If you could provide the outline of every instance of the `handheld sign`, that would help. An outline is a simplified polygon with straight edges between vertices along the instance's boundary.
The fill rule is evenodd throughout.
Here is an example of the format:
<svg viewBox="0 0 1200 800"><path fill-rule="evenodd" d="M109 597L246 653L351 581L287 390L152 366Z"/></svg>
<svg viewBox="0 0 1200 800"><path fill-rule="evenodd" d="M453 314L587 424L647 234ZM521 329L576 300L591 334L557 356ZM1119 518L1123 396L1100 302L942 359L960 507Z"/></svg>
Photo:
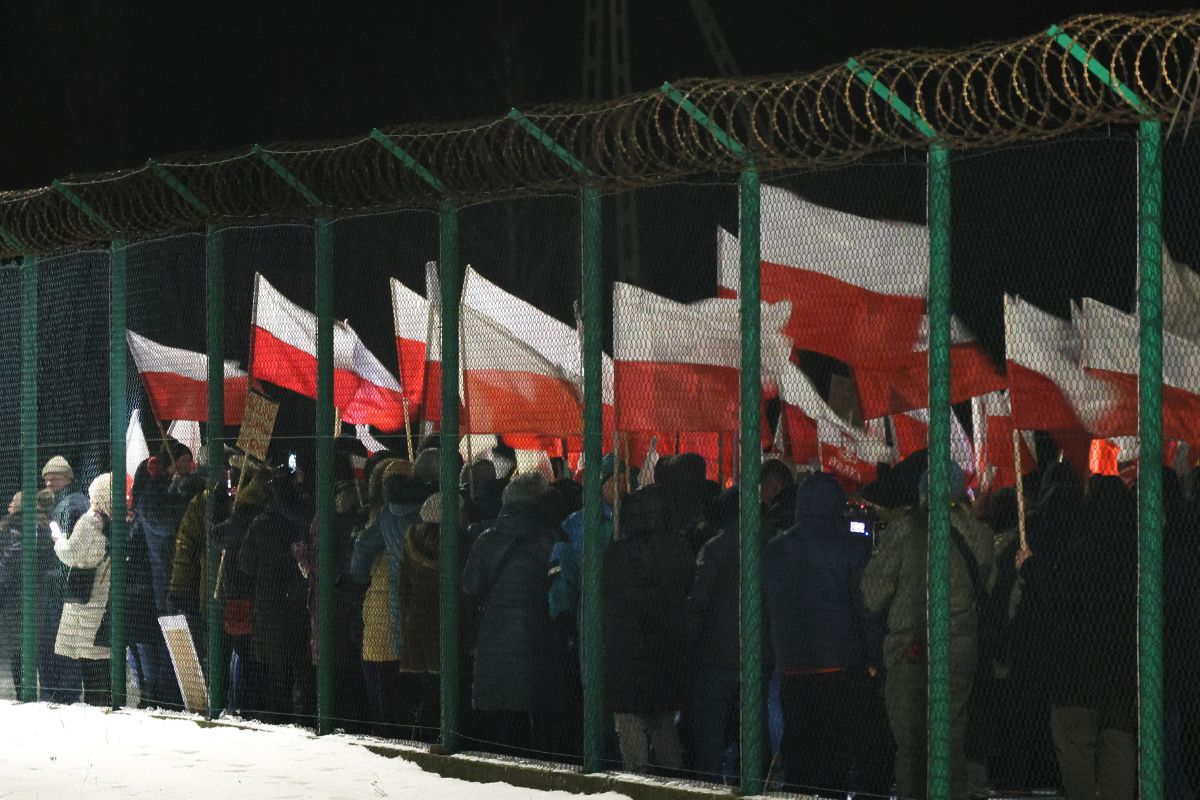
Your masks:
<svg viewBox="0 0 1200 800"><path fill-rule="evenodd" d="M247 455L265 464L279 405L258 392L250 391L247 395L245 412L236 446Z"/></svg>
<svg viewBox="0 0 1200 800"><path fill-rule="evenodd" d="M186 617L182 615L158 617L158 620L164 636L186 710L193 713L206 711L208 703L207 689Z"/></svg>

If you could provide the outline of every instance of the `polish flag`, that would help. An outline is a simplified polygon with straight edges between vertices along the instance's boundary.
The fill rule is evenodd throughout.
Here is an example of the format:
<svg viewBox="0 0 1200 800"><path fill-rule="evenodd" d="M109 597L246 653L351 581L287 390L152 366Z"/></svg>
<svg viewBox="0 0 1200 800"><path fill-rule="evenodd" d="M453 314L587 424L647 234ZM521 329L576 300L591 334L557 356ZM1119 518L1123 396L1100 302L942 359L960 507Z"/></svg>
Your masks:
<svg viewBox="0 0 1200 800"><path fill-rule="evenodd" d="M317 380L316 338L317 332L316 316L285 298L260 275L256 273L250 375L312 398L316 398ZM333 331L334 403L344 422L369 424L389 433L404 426L403 396L399 383L366 347L346 322L335 322Z"/></svg>
<svg viewBox="0 0 1200 800"><path fill-rule="evenodd" d="M781 373L780 386L781 416L780 425L784 427L785 452L791 461L802 464L818 463L822 470L832 473L847 491L855 491L877 478L877 463L894 463L895 453L882 439L855 428L842 420L822 398L802 371L793 364L787 363Z"/></svg>
<svg viewBox="0 0 1200 800"><path fill-rule="evenodd" d="M864 218L815 205L782 188L763 185L761 228L761 300L771 303L789 301L792 313L785 330L797 348L826 354L851 365L887 368L909 355L917 344L927 291L928 263L928 232L924 226ZM738 288L732 266L741 262L737 237L719 232L718 255L720 292Z"/></svg>
<svg viewBox="0 0 1200 800"><path fill-rule="evenodd" d="M911 354L886 368L855 367L854 373L864 418L877 418L928 407L928 375L929 321L927 316L922 316L918 343ZM962 403L974 397L1007 388L1007 380L968 329L958 318L951 316L951 403Z"/></svg>
<svg viewBox="0 0 1200 800"><path fill-rule="evenodd" d="M1101 379L1111 387L1123 418L1133 417L1134 434L1138 409L1139 319L1090 298L1084 298L1080 316L1083 341L1082 364L1089 373ZM1164 331L1162 348L1163 397L1163 439L1200 443L1200 345L1179 336Z"/></svg>
<svg viewBox="0 0 1200 800"><path fill-rule="evenodd" d="M614 286L614 340L616 425L619 430L723 432L738 429L738 412L741 336L737 301L718 299L683 305L630 285L618 282ZM791 347L780 332L791 310L786 302L762 308L762 380L772 390L777 382L777 364L785 363Z"/></svg>
<svg viewBox="0 0 1200 800"><path fill-rule="evenodd" d="M438 423L441 419L442 348L441 295L437 261L426 263L426 282L427 324L425 334L426 351L421 394L422 398L422 414L426 422Z"/></svg>
<svg viewBox="0 0 1200 800"><path fill-rule="evenodd" d="M1006 353L1013 422L1021 430L1044 430L1091 440L1089 432L1102 436L1133 434L1137 431L1136 405L1132 410L1121 407L1118 393L1112 385L1086 372L1082 365L1082 336L1075 324L1044 312L1017 297L1005 296Z"/></svg>
<svg viewBox="0 0 1200 800"><path fill-rule="evenodd" d="M199 422L190 420L174 420L167 429L168 435L188 448L194 457L198 454L203 443L200 429Z"/></svg>
<svg viewBox="0 0 1200 800"><path fill-rule="evenodd" d="M1001 391L972 398L973 429L975 434L976 462L975 472L978 476L980 491L986 493L996 489L1016 486L1016 472L1013 448L1013 421L1007 392ZM1037 469L1037 465L1032 434L1027 431L1021 434L1021 465L1023 474L1027 474Z"/></svg>
<svg viewBox="0 0 1200 800"><path fill-rule="evenodd" d="M135 407L132 411L125 438L126 446L126 491L127 503L132 503L131 491L135 474L139 465L150 457L149 448L141 426L140 415L140 409Z"/></svg>
<svg viewBox="0 0 1200 800"><path fill-rule="evenodd" d="M929 431L929 408L921 408L890 416L895 439L898 459L903 460L913 453L928 447ZM977 472L975 447L955 414L951 412L951 433L950 446L952 459L963 471L968 478Z"/></svg>
<svg viewBox="0 0 1200 800"><path fill-rule="evenodd" d="M463 433L535 434L559 437L582 434L582 407L575 377L567 374L501 325L468 305L461 307L461 356L464 408L461 429Z"/></svg>
<svg viewBox="0 0 1200 800"><path fill-rule="evenodd" d="M374 454L388 449L385 445L380 442L371 434L369 425L359 423L355 425L355 433L356 437L363 445L367 452L368 457Z"/></svg>
<svg viewBox="0 0 1200 800"><path fill-rule="evenodd" d="M127 329L127 343L149 398L152 411L161 420L208 420L208 358L205 354L162 345ZM229 424L240 424L244 411L248 380L247 373L239 368L235 361L225 361L224 366L224 421Z"/></svg>
<svg viewBox="0 0 1200 800"><path fill-rule="evenodd" d="M404 396L408 403L411 416L422 405L427 351L427 338L429 334L429 302L419 294L409 289L393 277L390 281L394 325L400 380Z"/></svg>
<svg viewBox="0 0 1200 800"><path fill-rule="evenodd" d="M1193 342L1200 343L1200 276L1187 265L1174 260L1164 246L1163 253L1163 326L1165 331Z"/></svg>

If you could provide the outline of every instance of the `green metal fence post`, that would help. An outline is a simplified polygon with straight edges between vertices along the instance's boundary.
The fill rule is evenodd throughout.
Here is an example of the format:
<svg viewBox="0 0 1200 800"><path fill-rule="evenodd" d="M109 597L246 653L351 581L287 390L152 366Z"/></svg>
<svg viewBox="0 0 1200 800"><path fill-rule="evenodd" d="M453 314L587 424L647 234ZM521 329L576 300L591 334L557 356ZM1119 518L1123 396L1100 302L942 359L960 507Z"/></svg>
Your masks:
<svg viewBox="0 0 1200 800"><path fill-rule="evenodd" d="M334 488L333 459L334 431L333 369L333 220L319 214L315 221L315 250L314 254L317 370L317 393L315 413L315 447L316 451L315 506L317 592L317 735L325 735L333 731L333 702L332 601L334 585L332 543ZM314 208L322 209L322 203L314 192L268 151L256 144L251 151Z"/></svg>
<svg viewBox="0 0 1200 800"><path fill-rule="evenodd" d="M127 254L124 240L113 240L111 244L110 277L110 460L112 474L111 529L109 542L111 570L109 599L111 651L110 669L111 679L111 708L118 709L125 705L126 696L125 556L127 499L125 490L126 432L128 421L127 382L126 277Z"/></svg>
<svg viewBox="0 0 1200 800"><path fill-rule="evenodd" d="M223 239L219 230L209 226L206 232L205 246L206 262L206 337L208 365L208 400L206 438L208 449L208 464L206 513L207 603L207 650L209 693L209 719L217 719L225 705L225 651L222 624L222 603L219 597L220 549L212 536L219 509L218 497L227 491L224 470L217 467L224 467L224 266Z"/></svg>
<svg viewBox="0 0 1200 800"><path fill-rule="evenodd" d="M581 197L581 303L583 330L584 410L584 464L595 465L602 461L602 347L603 284L601 227L602 219L600 192L591 184L592 174L581 162L515 107L508 116L585 181ZM584 521L580 633L582 682L584 691L583 726L583 771L588 773L601 771L605 721L604 689L602 568L605 544L601 526L603 517L600 472L595 469L585 469L584 474L583 499Z"/></svg>
<svg viewBox="0 0 1200 800"><path fill-rule="evenodd" d="M22 664L20 701L29 702L37 700L37 613L39 586L37 559L37 508L36 497L39 489L38 448L38 264L36 257L28 256L23 259L21 276L22 288L22 382L21 405L22 488L23 494L22 519Z"/></svg>
<svg viewBox="0 0 1200 800"><path fill-rule="evenodd" d="M928 790L930 798L949 800L952 792L951 757L951 669L951 570L950 467L951 363L950 359L951 221L950 164L949 152L941 144L933 143L928 154L929 287L928 308L930 336L928 361L929 383L929 444L928 638L929 642L928 707L929 727L928 764Z"/></svg>
<svg viewBox="0 0 1200 800"><path fill-rule="evenodd" d="M458 474L456 456L458 452L458 305L461 292L461 274L458 251L458 208L442 183L389 137L378 129L373 129L369 136L443 196L439 218L439 280L441 295L443 361L439 483L442 505L439 546L439 643L441 750L447 753L454 753L459 747L460 673L460 620L459 605L461 580L460 563ZM451 323L446 311L451 305L453 310Z"/></svg>
<svg viewBox="0 0 1200 800"><path fill-rule="evenodd" d="M930 336L928 356L929 429L928 434L929 477L927 595L928 680L927 689L928 738L927 759L927 796L932 800L949 800L952 793L951 756L951 673L952 667L950 605L951 588L950 449L951 414L950 307L951 250L950 246L951 220L950 159L948 150L937 140L938 133L928 122L856 60L850 58L845 66L855 77L930 141L927 171L927 220L929 232L929 258L928 309Z"/></svg>
<svg viewBox="0 0 1200 800"><path fill-rule="evenodd" d="M741 790L749 796L764 791L765 766L764 757L764 705L762 661L761 502L760 481L762 460L760 436L761 398L761 308L760 302L761 198L760 176L752 157L741 144L670 83L663 83L661 90L721 144L743 162L740 180L739 232L740 252L739 309L741 321L740 429L739 504L740 547L741 713L740 718Z"/></svg>
<svg viewBox="0 0 1200 800"><path fill-rule="evenodd" d="M1162 238L1161 234L1162 192L1161 122L1147 119L1140 122L1139 149L1139 303L1140 331L1139 408L1140 472L1138 478L1139 541L1139 701L1140 797L1144 800L1160 800L1164 796L1163 701L1163 504L1161 463L1162 451L1162 309Z"/></svg>
<svg viewBox="0 0 1200 800"><path fill-rule="evenodd" d="M317 324L316 481L317 578L318 734L323 735L333 732L333 618L332 609L334 578L333 572L332 533L334 493L334 430L333 307L334 268L333 249L333 221L327 218L317 218L316 223L316 296L315 305Z"/></svg>
<svg viewBox="0 0 1200 800"><path fill-rule="evenodd" d="M1139 557L1138 620L1139 738L1139 797L1143 800L1160 800L1164 796L1163 691L1163 503L1161 471L1157 468L1162 458L1162 348L1163 338L1162 259L1162 179L1161 122L1148 116L1149 108L1129 86L1117 78L1073 38L1053 25L1045 34L1140 114L1138 146L1138 201L1139 273L1138 294L1139 324L1139 462L1145 466L1138 474Z"/></svg>
<svg viewBox="0 0 1200 800"><path fill-rule="evenodd" d="M740 254L741 374L740 387L740 500L741 660L741 749L742 791L750 796L764 791L764 700L762 674L762 592L760 519L761 515L760 479L762 464L760 435L761 393L761 317L760 294L761 195L759 173L755 167L747 166L741 173L739 226Z"/></svg>
<svg viewBox="0 0 1200 800"><path fill-rule="evenodd" d="M440 455L440 489L442 505L440 556L442 563L439 600L441 625L439 642L441 666L441 746L448 753L456 752L459 745L459 597L461 590L459 542L459 504L457 463L459 419L459 308L462 286L462 272L459 261L459 220L457 204L449 197L442 200L439 224L439 274L442 353Z"/></svg>

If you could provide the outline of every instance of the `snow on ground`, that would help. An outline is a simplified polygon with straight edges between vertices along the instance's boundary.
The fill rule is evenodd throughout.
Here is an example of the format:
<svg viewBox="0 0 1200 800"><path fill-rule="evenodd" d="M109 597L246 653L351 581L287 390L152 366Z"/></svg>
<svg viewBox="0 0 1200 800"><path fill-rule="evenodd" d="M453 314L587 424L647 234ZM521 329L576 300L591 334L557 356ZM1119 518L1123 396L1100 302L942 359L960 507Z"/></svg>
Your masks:
<svg viewBox="0 0 1200 800"><path fill-rule="evenodd" d="M369 800L380 798L420 798L424 800L479 798L486 800L577 800L580 796L565 792L524 789L501 783L479 784L436 776L402 759L375 755L346 735L319 737L299 728L246 729L224 726L203 728L190 719L163 719L132 711L112 713L80 705L56 706L0 701L0 798L18 800L74 798L92 800L228 800L243 797L265 800ZM597 800L627 800L624 795L611 793L589 796Z"/></svg>

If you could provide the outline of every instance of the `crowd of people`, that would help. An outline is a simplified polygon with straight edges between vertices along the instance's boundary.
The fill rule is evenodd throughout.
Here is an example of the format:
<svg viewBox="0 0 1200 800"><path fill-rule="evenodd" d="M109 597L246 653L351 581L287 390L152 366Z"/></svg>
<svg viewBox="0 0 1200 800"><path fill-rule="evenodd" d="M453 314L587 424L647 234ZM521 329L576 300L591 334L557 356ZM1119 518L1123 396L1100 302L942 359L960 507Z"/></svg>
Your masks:
<svg viewBox="0 0 1200 800"><path fill-rule="evenodd" d="M924 452L912 456L851 497L834 476L765 460L760 492L763 618L757 634L741 615L739 489L707 480L705 459L692 453L663 458L646 475L610 456L572 475L556 460L543 471L517 472L512 454L501 446L461 469L459 487L461 735L469 747L551 759L578 759L582 746L583 470L601 471L602 605L606 759L628 770L729 781L737 778L742 646L761 640L771 783L832 796L847 791L925 796L928 717L928 495ZM986 782L1000 791L1062 787L1067 798L1134 798L1137 772L1137 495L1120 478L1079 475L1061 460L1027 478L1027 534L1022 547L1015 490L972 501L958 467L951 467L950 700L951 776L956 798ZM229 660L223 667L227 712L274 722L300 722L316 714L317 565L313 463L303 451L273 470L236 455L213 458L168 439L133 475L125 549L127 656L143 706L181 707L183 700L158 617L184 615L203 666L210 604L218 603ZM339 439L335 462L332 621L335 725L349 731L434 742L439 727L442 502L439 449L431 438L411 460L380 451L356 475L351 441ZM111 474L100 475L82 494L68 461L57 455L44 466L37 502L37 671L40 700L108 704ZM1187 667L1200 646L1200 607L1189 579L1199 560L1194 506L1177 475L1165 471L1168 686L1172 759L1180 780L1200 787L1200 695ZM20 658L23 495L16 494L0 526L0 640L19 690L23 674ZM209 498L207 477L215 468L222 491Z"/></svg>

